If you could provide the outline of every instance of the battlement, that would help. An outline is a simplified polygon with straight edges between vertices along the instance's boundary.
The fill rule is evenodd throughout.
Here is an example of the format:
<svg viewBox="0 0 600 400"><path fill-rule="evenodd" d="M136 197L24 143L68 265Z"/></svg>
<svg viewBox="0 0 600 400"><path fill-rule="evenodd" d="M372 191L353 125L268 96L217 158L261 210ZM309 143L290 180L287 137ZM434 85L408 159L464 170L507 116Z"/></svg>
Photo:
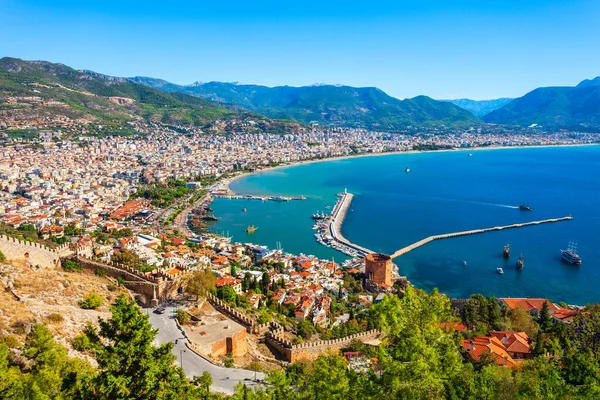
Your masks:
<svg viewBox="0 0 600 400"><path fill-rule="evenodd" d="M63 250L69 247L67 244L55 248L51 248L36 242L32 242L5 235L0 235L0 249L8 261L21 262L27 265L44 268L55 268L61 265L60 260L60 255Z"/></svg>
<svg viewBox="0 0 600 400"><path fill-rule="evenodd" d="M259 329L259 326L269 325L267 324L259 325L255 318L250 317L250 316L235 309L213 295L209 293L206 297L214 308L230 317L230 318L243 325L246 329L248 333L258 333Z"/></svg>
<svg viewBox="0 0 600 400"><path fill-rule="evenodd" d="M314 360L321 354L330 351L338 351L349 344L354 340L366 341L380 336L381 332L377 330L372 330L347 336L342 338L327 340L321 340L313 342L294 344L288 340L284 339L283 328L267 332L266 337L266 342L278 352L289 362L294 362L300 360Z"/></svg>

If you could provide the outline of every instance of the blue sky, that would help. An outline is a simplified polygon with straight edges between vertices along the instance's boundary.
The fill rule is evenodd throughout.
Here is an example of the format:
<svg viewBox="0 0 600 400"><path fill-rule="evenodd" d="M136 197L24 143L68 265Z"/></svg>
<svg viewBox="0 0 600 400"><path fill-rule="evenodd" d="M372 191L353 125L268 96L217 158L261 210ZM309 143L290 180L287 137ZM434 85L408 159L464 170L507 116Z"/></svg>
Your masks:
<svg viewBox="0 0 600 400"><path fill-rule="evenodd" d="M358 86L377 86L395 97L404 98L424 94L438 99L464 97L478 99L519 96L538 86L576 85L581 80L600 75L600 0L528 0L352 1L305 0L301 1L126 1L24 1L0 0L0 56L47 60L118 76L151 76L182 84L198 81L235 81L268 85L309 85L317 82Z"/></svg>

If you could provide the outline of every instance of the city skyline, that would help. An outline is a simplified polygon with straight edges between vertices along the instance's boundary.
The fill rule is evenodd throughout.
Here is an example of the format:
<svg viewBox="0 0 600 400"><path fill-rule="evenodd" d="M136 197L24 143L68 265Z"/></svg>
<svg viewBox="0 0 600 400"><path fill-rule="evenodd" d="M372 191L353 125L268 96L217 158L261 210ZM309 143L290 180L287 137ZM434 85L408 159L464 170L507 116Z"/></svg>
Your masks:
<svg viewBox="0 0 600 400"><path fill-rule="evenodd" d="M11 39L0 45L0 55L33 60L46 60L116 76L148 76L179 84L214 81L236 82L269 86L307 86L318 82L364 87L374 85L394 97L403 98L425 95L438 99L469 98L478 100L502 97L519 97L539 86L570 86L599 75L600 56L591 50L600 29L594 22L600 6L592 1L575 1L565 5L558 1L506 2L492 2L480 5L472 1L449 3L430 1L426 4L377 2L368 4L346 3L343 9L330 2L304 2L302 7L273 1L256 4L233 4L226 11L214 4L193 5L182 2L160 5L154 2L120 4L110 2L98 5L61 1L50 4L8 0L0 2L6 11L0 15L0 34Z"/></svg>

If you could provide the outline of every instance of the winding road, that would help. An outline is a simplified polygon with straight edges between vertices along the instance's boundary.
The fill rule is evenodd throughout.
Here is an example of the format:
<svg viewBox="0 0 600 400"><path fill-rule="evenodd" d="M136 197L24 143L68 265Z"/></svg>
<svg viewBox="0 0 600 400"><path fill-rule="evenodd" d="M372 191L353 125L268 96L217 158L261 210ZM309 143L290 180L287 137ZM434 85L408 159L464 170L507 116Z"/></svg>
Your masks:
<svg viewBox="0 0 600 400"><path fill-rule="evenodd" d="M233 394L236 384L243 383L249 387L253 387L261 383L255 382L255 372L243 369L233 368L225 368L217 366L211 363L191 350L186 345L188 341L176 324L172 307L168 307L164 314L157 314L153 312L155 308L146 308L142 309L149 315L149 320L152 325L158 332L155 342L161 344L177 341L173 348L173 352L179 364L184 370L187 376L191 379L195 376L200 376L204 371L208 371L213 379L211 391L228 394ZM265 374L258 372L256 378L260 381L265 379Z"/></svg>

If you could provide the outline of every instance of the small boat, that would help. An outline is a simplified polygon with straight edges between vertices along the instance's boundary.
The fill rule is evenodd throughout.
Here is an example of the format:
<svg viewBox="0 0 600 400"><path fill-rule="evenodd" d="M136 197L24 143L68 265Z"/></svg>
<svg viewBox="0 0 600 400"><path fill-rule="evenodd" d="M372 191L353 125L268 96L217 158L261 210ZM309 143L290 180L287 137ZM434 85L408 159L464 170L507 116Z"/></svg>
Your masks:
<svg viewBox="0 0 600 400"><path fill-rule="evenodd" d="M244 209L242 210L244 213L248 211L247 210L246 208L242 208Z"/></svg>
<svg viewBox="0 0 600 400"><path fill-rule="evenodd" d="M245 231L247 233L253 233L259 228L252 225L251 225L247 227Z"/></svg>
<svg viewBox="0 0 600 400"><path fill-rule="evenodd" d="M500 274L504 274L504 272L502 268L497 268L497 273Z"/></svg>
<svg viewBox="0 0 600 400"><path fill-rule="evenodd" d="M468 156L471 157L472 157L472 153L469 153Z"/></svg>
<svg viewBox="0 0 600 400"><path fill-rule="evenodd" d="M406 173L409 173L410 172L410 168L407 166L405 170Z"/></svg>
<svg viewBox="0 0 600 400"><path fill-rule="evenodd" d="M467 262L465 261L463 261L463 266L467 266Z"/></svg>
<svg viewBox="0 0 600 400"><path fill-rule="evenodd" d="M522 270L524 266L524 260L522 254L521 254L516 263L516 266L517 270Z"/></svg>
<svg viewBox="0 0 600 400"><path fill-rule="evenodd" d="M510 248L508 242L504 247L503 253L503 257L505 258L509 258L510 256Z"/></svg>
<svg viewBox="0 0 600 400"><path fill-rule="evenodd" d="M530 204L528 204L523 203L519 206L519 210L522 211L531 211L534 209L528 205Z"/></svg>

